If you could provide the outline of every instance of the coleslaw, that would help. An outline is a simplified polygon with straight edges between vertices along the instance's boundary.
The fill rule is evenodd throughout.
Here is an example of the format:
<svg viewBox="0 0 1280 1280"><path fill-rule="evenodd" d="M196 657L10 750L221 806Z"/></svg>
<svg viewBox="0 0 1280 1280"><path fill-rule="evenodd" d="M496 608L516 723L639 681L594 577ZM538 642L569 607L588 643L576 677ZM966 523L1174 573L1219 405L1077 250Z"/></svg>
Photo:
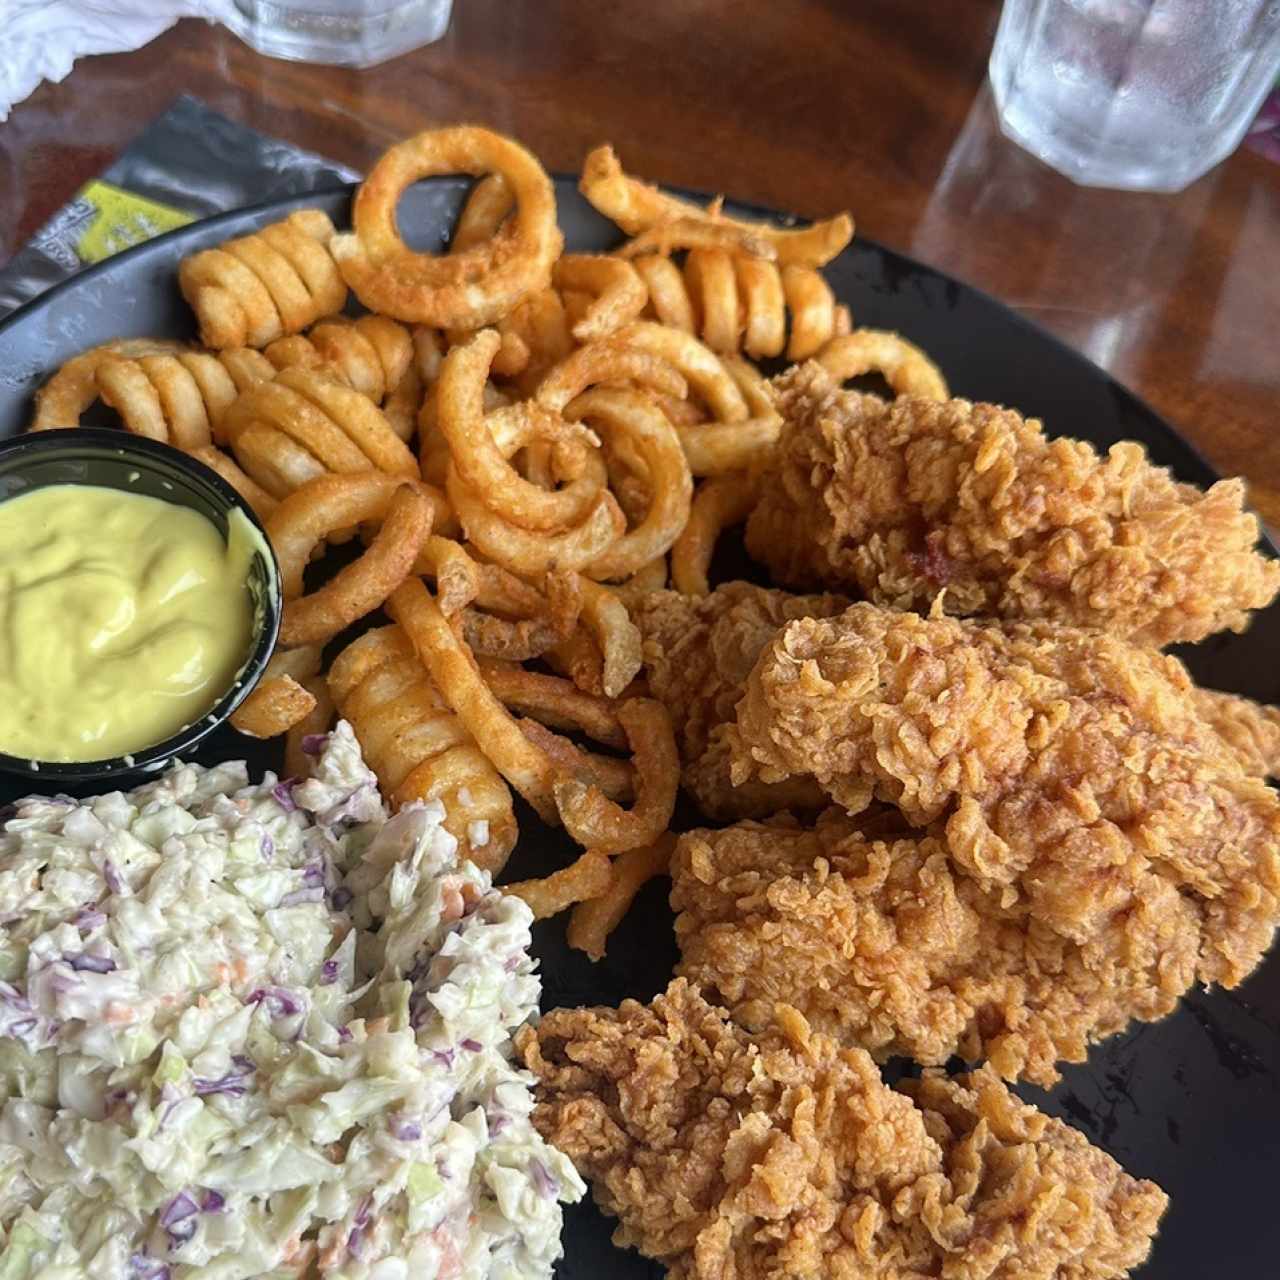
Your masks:
<svg viewBox="0 0 1280 1280"><path fill-rule="evenodd" d="M438 804L409 808L389 819L349 727L342 723L320 744L313 778L249 785L244 765L177 766L155 783L86 800L31 798L18 803L0 835L0 1280L232 1280L321 1274L358 1280L549 1277L560 1251L561 1203L579 1199L585 1188L567 1159L540 1139L530 1124L530 1077L511 1066L510 1036L536 1009L540 986L528 954L531 913L458 855Z"/></svg>

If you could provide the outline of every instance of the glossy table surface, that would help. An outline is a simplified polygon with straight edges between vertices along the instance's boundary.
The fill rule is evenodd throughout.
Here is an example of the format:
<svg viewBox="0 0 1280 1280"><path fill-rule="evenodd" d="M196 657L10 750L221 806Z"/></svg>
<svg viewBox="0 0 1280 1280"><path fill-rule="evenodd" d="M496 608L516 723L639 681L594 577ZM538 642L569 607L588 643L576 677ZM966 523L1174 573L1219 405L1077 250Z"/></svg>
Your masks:
<svg viewBox="0 0 1280 1280"><path fill-rule="evenodd" d="M61 85L44 85L0 126L0 258L8 255L182 91L235 119L360 168L396 139L427 125L466 120L508 131L532 146L550 169L574 172L590 145L611 140L629 169L660 182L713 190L813 217L850 207L861 232L991 292L1083 352L1152 403L1223 472L1247 475L1256 507L1280 527L1280 167L1245 148L1179 196L1149 196L1077 188L1001 137L984 74L1000 5L992 0L961 0L945 5L889 0L777 0L745 7L730 0L653 0L643 5L596 5L557 0L456 0L453 24L443 41L366 72L302 65L261 58L220 28L186 20L139 52L83 59Z"/></svg>

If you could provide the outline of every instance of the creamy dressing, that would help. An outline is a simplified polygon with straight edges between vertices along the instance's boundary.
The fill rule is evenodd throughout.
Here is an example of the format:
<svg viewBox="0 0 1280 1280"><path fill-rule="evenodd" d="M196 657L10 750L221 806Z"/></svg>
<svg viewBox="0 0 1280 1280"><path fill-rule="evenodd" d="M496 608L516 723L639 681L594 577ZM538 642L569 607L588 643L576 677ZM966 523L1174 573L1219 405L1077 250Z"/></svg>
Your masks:
<svg viewBox="0 0 1280 1280"><path fill-rule="evenodd" d="M210 710L229 687L248 656L255 616L248 575L260 539L241 511L232 512L227 539L199 512L141 494L98 485L48 485L0 504L0 752L44 762L80 762L112 758L159 743Z"/></svg>

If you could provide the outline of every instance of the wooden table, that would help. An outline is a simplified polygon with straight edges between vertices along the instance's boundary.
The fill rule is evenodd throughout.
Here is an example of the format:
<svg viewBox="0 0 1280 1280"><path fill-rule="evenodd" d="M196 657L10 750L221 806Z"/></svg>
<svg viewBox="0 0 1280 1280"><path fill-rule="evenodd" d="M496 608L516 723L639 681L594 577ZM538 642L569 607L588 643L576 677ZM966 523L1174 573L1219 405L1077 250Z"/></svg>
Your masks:
<svg viewBox="0 0 1280 1280"><path fill-rule="evenodd" d="M269 61L218 28L187 20L139 52L83 60L62 85L40 88L0 129L0 254L8 255L180 92L190 91L229 117L361 167L390 142L428 124L467 120L510 131L532 146L550 168L574 172L591 144L612 140L629 169L659 181L710 189L815 216L850 206L862 233L927 261L998 296L1078 348L1149 400L1224 472L1246 474L1258 509L1280 527L1280 167L1245 149L1179 196L1143 196L1077 188L1001 138L983 79L999 7L997 0L903 6L895 0L778 0L746 6L731 0L650 0L649 4L599 5L564 0L455 0L454 22L443 41L368 72Z"/></svg>

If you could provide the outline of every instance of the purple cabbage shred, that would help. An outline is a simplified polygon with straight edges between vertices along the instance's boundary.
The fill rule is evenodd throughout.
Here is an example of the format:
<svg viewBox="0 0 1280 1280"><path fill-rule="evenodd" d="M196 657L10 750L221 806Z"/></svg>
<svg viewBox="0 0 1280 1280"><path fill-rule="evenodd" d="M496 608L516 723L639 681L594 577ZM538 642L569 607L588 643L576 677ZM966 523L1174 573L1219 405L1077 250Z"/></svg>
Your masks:
<svg viewBox="0 0 1280 1280"><path fill-rule="evenodd" d="M185 1191L173 1197L161 1213L160 1222L162 1226L168 1229L199 1212L199 1207L196 1201Z"/></svg>
<svg viewBox="0 0 1280 1280"><path fill-rule="evenodd" d="M321 985L330 985L336 982L338 978L338 962L333 959L323 961L321 973Z"/></svg>
<svg viewBox="0 0 1280 1280"><path fill-rule="evenodd" d="M301 744L302 751L311 756L319 756L325 748L328 742L329 734L308 734L303 737Z"/></svg>
<svg viewBox="0 0 1280 1280"><path fill-rule="evenodd" d="M421 1139L422 1135L421 1126L417 1123L400 1116L393 1116L389 1122L389 1126L394 1137L401 1141L409 1142Z"/></svg>
<svg viewBox="0 0 1280 1280"><path fill-rule="evenodd" d="M483 1047L481 1043L472 1038L467 1038L461 1041L461 1047L471 1052L480 1052Z"/></svg>
<svg viewBox="0 0 1280 1280"><path fill-rule="evenodd" d="M289 778L278 783L272 788L272 793L277 802L288 812L297 811L298 807L293 797L292 792L293 785L299 780L295 778Z"/></svg>
<svg viewBox="0 0 1280 1280"><path fill-rule="evenodd" d="M558 1184L546 1167L539 1159L533 1158L530 1162L530 1172L535 1187L540 1195L545 1199L554 1198L558 1192Z"/></svg>
<svg viewBox="0 0 1280 1280"><path fill-rule="evenodd" d="M109 957L88 954L83 952L68 955L66 959L73 970L91 972L103 974L115 971L117 967L115 961Z"/></svg>

